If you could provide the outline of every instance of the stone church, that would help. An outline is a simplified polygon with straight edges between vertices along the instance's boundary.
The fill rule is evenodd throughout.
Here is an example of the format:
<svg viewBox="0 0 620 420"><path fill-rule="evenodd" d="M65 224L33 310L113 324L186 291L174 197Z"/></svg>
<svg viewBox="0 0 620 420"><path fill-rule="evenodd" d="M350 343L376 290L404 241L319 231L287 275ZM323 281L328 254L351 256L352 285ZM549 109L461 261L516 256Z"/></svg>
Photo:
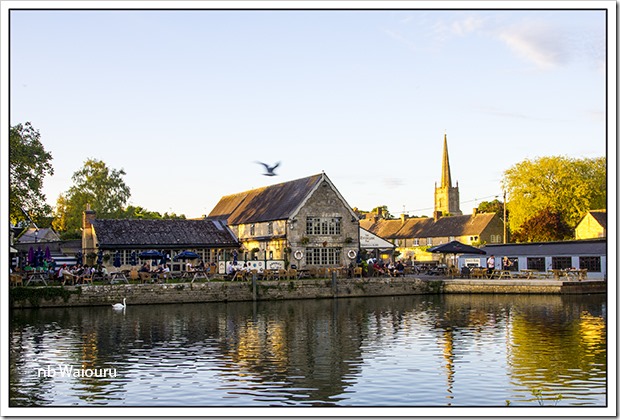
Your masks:
<svg viewBox="0 0 620 420"><path fill-rule="evenodd" d="M460 208L460 202L458 180L455 187L452 186L447 143L447 135L445 133L444 138L442 163L441 182L439 188L435 182L435 203L434 205L435 213L444 216L458 216L462 215Z"/></svg>

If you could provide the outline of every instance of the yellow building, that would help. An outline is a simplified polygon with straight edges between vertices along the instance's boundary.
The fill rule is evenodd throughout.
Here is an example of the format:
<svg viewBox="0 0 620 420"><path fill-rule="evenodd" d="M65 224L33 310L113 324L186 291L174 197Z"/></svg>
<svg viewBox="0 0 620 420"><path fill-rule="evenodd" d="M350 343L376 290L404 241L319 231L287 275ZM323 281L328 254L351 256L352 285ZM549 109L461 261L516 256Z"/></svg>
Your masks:
<svg viewBox="0 0 620 420"><path fill-rule="evenodd" d="M607 217L606 210L594 210L587 213L575 228L575 239L581 239L602 238L607 236L606 235Z"/></svg>

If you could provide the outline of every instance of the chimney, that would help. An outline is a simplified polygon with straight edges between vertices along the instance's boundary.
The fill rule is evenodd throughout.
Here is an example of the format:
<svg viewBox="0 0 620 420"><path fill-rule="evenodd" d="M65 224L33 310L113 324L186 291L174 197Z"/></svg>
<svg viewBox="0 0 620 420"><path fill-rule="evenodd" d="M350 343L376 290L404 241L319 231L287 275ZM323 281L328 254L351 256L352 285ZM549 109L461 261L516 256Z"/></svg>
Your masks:
<svg viewBox="0 0 620 420"><path fill-rule="evenodd" d="M405 213L401 213L400 220L401 218L401 223L403 223L404 224L408 217L407 216Z"/></svg>
<svg viewBox="0 0 620 420"><path fill-rule="evenodd" d="M434 221L436 221L442 217L442 212L440 211L434 211Z"/></svg>
<svg viewBox="0 0 620 420"><path fill-rule="evenodd" d="M472 213L473 216L476 216L478 212L478 208L473 208Z"/></svg>
<svg viewBox="0 0 620 420"><path fill-rule="evenodd" d="M90 208L90 204L86 204L86 209L83 214L83 219L82 226L83 230L90 229L92 225L92 223L96 217L96 212Z"/></svg>

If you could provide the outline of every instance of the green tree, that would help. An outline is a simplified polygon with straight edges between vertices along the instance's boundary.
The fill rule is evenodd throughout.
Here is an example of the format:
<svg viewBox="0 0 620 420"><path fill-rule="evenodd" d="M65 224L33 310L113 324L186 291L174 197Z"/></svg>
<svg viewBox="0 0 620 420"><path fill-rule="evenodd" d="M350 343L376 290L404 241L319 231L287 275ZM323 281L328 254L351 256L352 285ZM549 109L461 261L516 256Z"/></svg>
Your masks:
<svg viewBox="0 0 620 420"><path fill-rule="evenodd" d="M121 177L126 174L123 169L117 170L108 168L104 162L94 159L88 159L84 164L83 168L73 174L72 179L74 185L64 194L58 197L53 226L57 231L62 232L62 238L79 238L83 212L88 205L96 212L98 218L116 218L123 214L123 209L130 196L130 190Z"/></svg>
<svg viewBox="0 0 620 420"><path fill-rule="evenodd" d="M29 217L35 220L50 214L51 208L46 202L46 198L42 191L44 177L54 173L51 163L52 157L51 153L47 152L40 140L39 131L33 128L31 123L19 124L10 128L9 143L9 217L11 223L16 224L21 221L28 220L22 209L27 212Z"/></svg>
<svg viewBox="0 0 620 420"><path fill-rule="evenodd" d="M186 219L185 215L177 215L174 213L164 213L163 215L157 212L150 211L140 206L129 206L123 210L123 212L117 217L125 219Z"/></svg>
<svg viewBox="0 0 620 420"><path fill-rule="evenodd" d="M570 229L574 229L579 221L589 210L606 208L606 161L605 157L577 159L558 156L542 157L533 160L526 160L517 164L506 171L502 183L503 187L508 194L507 209L510 213L509 226L512 232L519 231L524 223L546 209L560 215L561 219Z"/></svg>
<svg viewBox="0 0 620 420"><path fill-rule="evenodd" d="M501 216L503 213L503 209L504 203L496 199L490 202L486 201L481 202L478 207L478 212L481 213L499 213Z"/></svg>
<svg viewBox="0 0 620 420"><path fill-rule="evenodd" d="M520 242L540 242L557 241L571 239L573 235L573 231L563 219L560 213L549 208L540 211L535 215L523 223L518 231L514 232L512 236L515 241Z"/></svg>

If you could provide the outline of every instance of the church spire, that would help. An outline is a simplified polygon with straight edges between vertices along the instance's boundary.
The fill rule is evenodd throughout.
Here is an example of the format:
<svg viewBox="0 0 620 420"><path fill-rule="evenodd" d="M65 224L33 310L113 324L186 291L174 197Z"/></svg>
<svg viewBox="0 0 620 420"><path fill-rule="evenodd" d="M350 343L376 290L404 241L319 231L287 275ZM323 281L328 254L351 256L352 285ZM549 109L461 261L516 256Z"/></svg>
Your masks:
<svg viewBox="0 0 620 420"><path fill-rule="evenodd" d="M440 186L445 188L446 187L452 187L450 170L448 153L447 140L447 134L444 134L443 156L442 163L442 173L441 182Z"/></svg>

